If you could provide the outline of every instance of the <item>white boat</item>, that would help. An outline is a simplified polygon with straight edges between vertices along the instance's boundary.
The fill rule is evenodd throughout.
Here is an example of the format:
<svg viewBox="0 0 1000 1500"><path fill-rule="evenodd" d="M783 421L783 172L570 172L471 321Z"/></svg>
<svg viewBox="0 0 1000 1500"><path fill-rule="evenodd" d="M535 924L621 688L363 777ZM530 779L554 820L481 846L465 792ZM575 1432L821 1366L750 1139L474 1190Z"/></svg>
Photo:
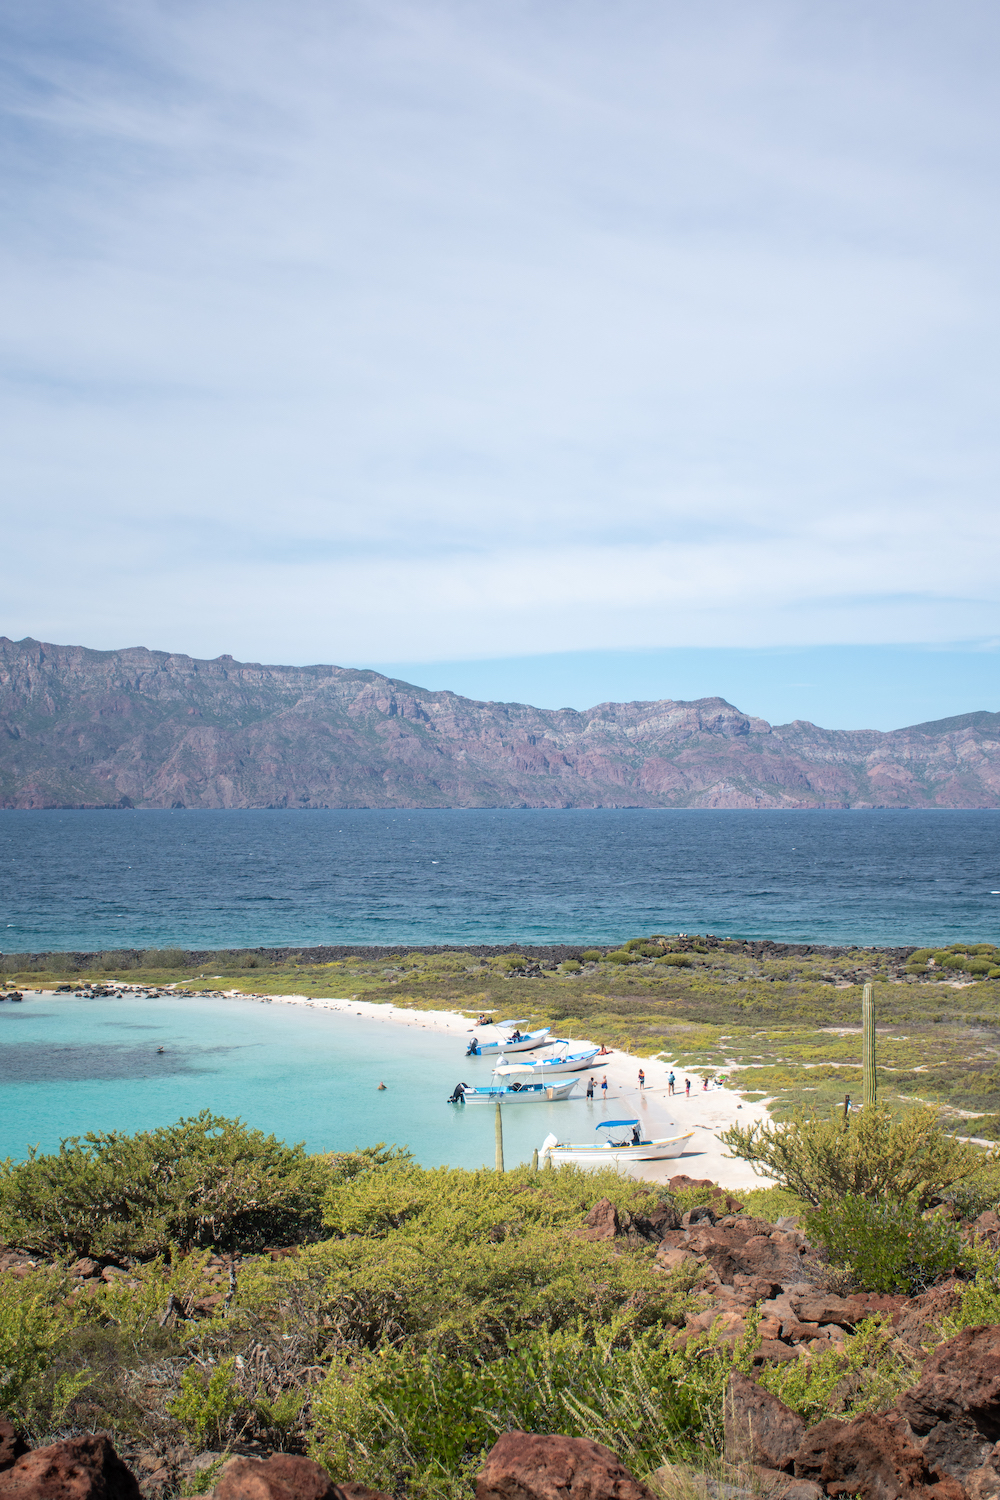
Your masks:
<svg viewBox="0 0 1000 1500"><path fill-rule="evenodd" d="M573 1043L564 1039L557 1039L550 1053L521 1063L508 1065L502 1055L494 1072L498 1074L513 1074L538 1078L583 1071L590 1066L599 1053L599 1049L589 1043ZM570 1052L570 1046L575 1046L578 1050Z"/></svg>
<svg viewBox="0 0 1000 1500"><path fill-rule="evenodd" d="M448 1103L495 1103L552 1102L570 1098L578 1081L574 1078L564 1081L522 1083L515 1080L508 1084L502 1082L487 1086L474 1087L463 1083L456 1086Z"/></svg>
<svg viewBox="0 0 1000 1500"><path fill-rule="evenodd" d="M661 1160L679 1157L687 1144L693 1137L693 1131L669 1137L646 1140L641 1139L640 1123L637 1119L605 1121L596 1127L597 1131L615 1131L619 1137L581 1144L560 1143L555 1135L548 1135L539 1150L540 1161L548 1160L553 1166L565 1163L581 1165L603 1165L620 1162Z"/></svg>
<svg viewBox="0 0 1000 1500"><path fill-rule="evenodd" d="M482 1056L495 1057L502 1053L514 1053L533 1050L543 1045L550 1034L551 1028L546 1027L522 1035L517 1029L520 1024L526 1024L526 1017L518 1021L509 1021L498 1023L491 1029L500 1033L497 1039L482 1042L474 1033L467 1050L467 1056Z"/></svg>

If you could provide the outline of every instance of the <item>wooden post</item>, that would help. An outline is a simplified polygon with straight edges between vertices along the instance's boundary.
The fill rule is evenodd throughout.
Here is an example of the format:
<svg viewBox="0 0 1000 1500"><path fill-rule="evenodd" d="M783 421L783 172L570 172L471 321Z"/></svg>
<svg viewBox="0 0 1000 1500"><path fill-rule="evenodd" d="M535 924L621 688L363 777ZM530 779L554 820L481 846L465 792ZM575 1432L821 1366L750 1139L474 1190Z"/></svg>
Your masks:
<svg viewBox="0 0 1000 1500"><path fill-rule="evenodd" d="M539 1160L537 1146L533 1151L531 1163L531 1168L532 1172L537 1172L539 1168Z"/></svg>
<svg viewBox="0 0 1000 1500"><path fill-rule="evenodd" d="M502 1174L505 1170L504 1165L503 1142L502 1119L501 1106L498 1101L496 1105L495 1124L496 1152L496 1170Z"/></svg>
<svg viewBox="0 0 1000 1500"><path fill-rule="evenodd" d="M873 987L870 983L864 985L862 1002L863 1046L862 1058L863 1068L863 1104L865 1108L875 1108L877 1101L876 1058L875 1009L873 995Z"/></svg>

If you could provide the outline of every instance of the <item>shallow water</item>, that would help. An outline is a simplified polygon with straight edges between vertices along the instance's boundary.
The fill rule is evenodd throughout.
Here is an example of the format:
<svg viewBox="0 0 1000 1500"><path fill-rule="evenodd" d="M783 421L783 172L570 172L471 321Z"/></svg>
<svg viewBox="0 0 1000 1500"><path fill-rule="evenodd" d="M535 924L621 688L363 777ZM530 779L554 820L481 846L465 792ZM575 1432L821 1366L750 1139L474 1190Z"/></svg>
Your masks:
<svg viewBox="0 0 1000 1500"><path fill-rule="evenodd" d="M0 812L0 946L6 951L179 947L193 949L322 944L464 944L608 942L654 931L684 931L838 944L942 943L1000 937L1000 812L683 811L595 810L218 811Z"/></svg>
<svg viewBox="0 0 1000 1500"><path fill-rule="evenodd" d="M99 1130L130 1133L167 1124L203 1110L244 1120L289 1142L303 1140L310 1151L345 1150L382 1141L406 1145L422 1165L493 1166L495 1158L494 1109L488 1106L456 1107L445 1102L456 1082L485 1083L491 1072L489 1063L465 1058L466 1038L411 1025L294 1005L241 1000L27 997L22 1004L0 1004L0 1157L23 1158L32 1144L46 1151L57 1149L61 1138ZM569 1102L512 1105L504 1109L505 1159L509 1165L528 1159L552 1128L565 1140L574 1130L593 1135L594 1106Z"/></svg>

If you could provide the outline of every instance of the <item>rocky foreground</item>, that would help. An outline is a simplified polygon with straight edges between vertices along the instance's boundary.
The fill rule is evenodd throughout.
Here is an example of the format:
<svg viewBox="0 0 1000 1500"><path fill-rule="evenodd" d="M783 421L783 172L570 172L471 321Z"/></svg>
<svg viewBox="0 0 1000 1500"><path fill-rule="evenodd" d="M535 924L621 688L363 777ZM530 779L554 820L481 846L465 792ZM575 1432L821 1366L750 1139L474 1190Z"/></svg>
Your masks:
<svg viewBox="0 0 1000 1500"><path fill-rule="evenodd" d="M749 1354L742 1371L735 1364L725 1396L725 1454L705 1454L710 1477L689 1473L678 1491L678 1470L664 1467L641 1483L600 1443L553 1434L506 1433L488 1455L477 1481L476 1500L660 1500L691 1489L724 1500L763 1494L771 1500L817 1500L856 1495L865 1500L1000 1500L1000 1325L972 1326L941 1342L942 1323L958 1304L963 1284L951 1278L914 1297L835 1292L836 1278L790 1217L773 1224L745 1213L739 1203L714 1185L678 1175L669 1184L673 1193L713 1187L712 1201L682 1214L668 1201L650 1218L626 1214L607 1198L597 1202L576 1233L590 1240L656 1244L655 1263L662 1272L685 1271L693 1284L694 1299L678 1342L700 1338L703 1346L738 1345ZM108 1435L84 1433L32 1450L9 1422L0 1421L0 1500L163 1500L177 1493L209 1492L216 1500L387 1500L358 1484L334 1485L323 1468L301 1455L265 1452L195 1453L185 1444L117 1453ZM829 1416L811 1426L759 1382L769 1368L844 1347L847 1336L876 1314L919 1377L888 1408L848 1419ZM218 1284L215 1294L189 1307L166 1305L163 1318L209 1316L225 1295L227 1260L218 1256L206 1269ZM81 1297L95 1281L126 1277L126 1271L83 1258L70 1267ZM964 1228L968 1239L1000 1248L1000 1217L991 1210ZM0 1272L24 1276L37 1264L14 1249L0 1254ZM837 1397L850 1397L851 1374L846 1371ZM292 1246L268 1252L274 1258L299 1253Z"/></svg>
<svg viewBox="0 0 1000 1500"><path fill-rule="evenodd" d="M776 727L717 698L602 704L582 712L473 700L338 666L287 667L238 662L228 655L209 661L140 647L106 652L0 637L0 808L136 806L158 808L338 807L683 807L743 808L1000 807L1000 714L983 711L894 731L827 731L803 720Z"/></svg>

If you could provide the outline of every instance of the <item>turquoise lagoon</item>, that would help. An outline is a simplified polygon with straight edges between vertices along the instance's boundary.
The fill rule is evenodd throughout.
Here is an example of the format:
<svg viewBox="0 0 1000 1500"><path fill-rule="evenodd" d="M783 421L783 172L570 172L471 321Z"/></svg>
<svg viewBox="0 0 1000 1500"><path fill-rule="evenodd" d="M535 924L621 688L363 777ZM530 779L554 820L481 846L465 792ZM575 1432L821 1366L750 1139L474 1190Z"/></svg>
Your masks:
<svg viewBox="0 0 1000 1500"><path fill-rule="evenodd" d="M465 1038L386 1020L295 1005L214 998L117 998L36 997L28 994L22 1004L0 1005L0 1158L24 1159L30 1146L54 1151L62 1138L95 1130L130 1133L167 1124L205 1109L244 1121L289 1142L303 1141L310 1151L346 1150L382 1141L407 1146L422 1165L493 1166L495 1110L487 1106L454 1106L445 1102L457 1081L487 1082L490 1064L465 1057ZM517 1104L504 1109L505 1156L508 1166L527 1159L551 1129L567 1139L571 1127L591 1133L598 1117L592 1104Z"/></svg>

